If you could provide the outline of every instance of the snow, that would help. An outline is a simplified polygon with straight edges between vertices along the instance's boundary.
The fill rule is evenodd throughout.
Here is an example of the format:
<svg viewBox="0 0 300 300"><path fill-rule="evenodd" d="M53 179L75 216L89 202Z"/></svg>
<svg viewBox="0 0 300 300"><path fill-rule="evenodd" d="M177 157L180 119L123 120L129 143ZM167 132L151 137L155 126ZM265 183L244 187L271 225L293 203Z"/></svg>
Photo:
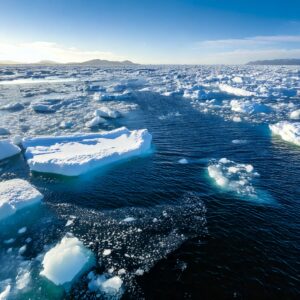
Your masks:
<svg viewBox="0 0 300 300"><path fill-rule="evenodd" d="M32 171L59 174L69 176L77 176L94 169L102 167L120 160L144 154L150 149L151 145L152 136L146 129L129 131L126 127L122 127L115 130L101 133L91 134L78 134L71 136L45 137L30 138L23 140L23 145L26 149L25 156L29 166Z"/></svg>
<svg viewBox="0 0 300 300"><path fill-rule="evenodd" d="M291 122L286 121L282 121L275 124L269 125L269 127L273 134L276 135L280 136L282 139L286 141L297 145L300 146L300 122L291 123Z"/></svg>
<svg viewBox="0 0 300 300"><path fill-rule="evenodd" d="M0 160L8 158L17 154L21 152L21 149L10 141L11 140L0 140Z"/></svg>
<svg viewBox="0 0 300 300"><path fill-rule="evenodd" d="M0 182L0 220L14 214L17 211L23 208L39 202L40 202L43 197L44 196L31 185L31 184L24 180L20 179L14 179Z"/></svg>
<svg viewBox="0 0 300 300"><path fill-rule="evenodd" d="M40 273L40 275L44 276L55 284L58 285L62 285L70 283L90 266L92 262L93 258L92 252L84 246L82 242L75 237L71 237L65 236L59 243L48 251L45 255L42 263L43 269Z"/></svg>

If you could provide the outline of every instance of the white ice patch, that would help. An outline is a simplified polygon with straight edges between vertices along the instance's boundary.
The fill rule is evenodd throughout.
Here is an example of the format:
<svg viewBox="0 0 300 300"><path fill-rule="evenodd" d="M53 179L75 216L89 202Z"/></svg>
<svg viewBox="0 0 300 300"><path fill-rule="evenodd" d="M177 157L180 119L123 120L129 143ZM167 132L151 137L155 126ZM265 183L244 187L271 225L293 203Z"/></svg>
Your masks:
<svg viewBox="0 0 300 300"><path fill-rule="evenodd" d="M33 204L40 202L43 197L43 195L32 186L28 182L21 179L13 179L1 182L0 183L0 219L5 218L13 214L18 210Z"/></svg>
<svg viewBox="0 0 300 300"><path fill-rule="evenodd" d="M185 158L183 158L177 161L179 162L177 163L182 164L188 164L188 160Z"/></svg>
<svg viewBox="0 0 300 300"><path fill-rule="evenodd" d="M113 110L107 107L103 107L105 106L102 107L95 110L94 115L99 117L106 118L118 118L120 116L119 112Z"/></svg>
<svg viewBox="0 0 300 300"><path fill-rule="evenodd" d="M10 283L9 286L8 284L2 292L1 290L0 296L0 300L4 300L8 299L10 293L11 287Z"/></svg>
<svg viewBox="0 0 300 300"><path fill-rule="evenodd" d="M116 298L120 298L122 294L121 287L122 289L123 280L118 276L108 277L108 275L97 275L92 272L88 275L90 281L88 285L90 291L93 292L99 292L105 294L106 296L110 296Z"/></svg>
<svg viewBox="0 0 300 300"><path fill-rule="evenodd" d="M230 100L231 110L235 112L247 114L264 113L268 113L270 112L270 108L269 108L265 105L251 101L245 100Z"/></svg>
<svg viewBox="0 0 300 300"><path fill-rule="evenodd" d="M94 118L87 122L86 122L85 126L89 128L92 128L98 126L100 124L106 123L105 122L105 120L99 116L95 116Z"/></svg>
<svg viewBox="0 0 300 300"><path fill-rule="evenodd" d="M300 146L300 122L293 123L286 121L282 121L272 125L268 125L273 134L280 136L282 139L286 141L297 145Z"/></svg>
<svg viewBox="0 0 300 300"><path fill-rule="evenodd" d="M219 87L220 90L225 92L229 94L232 94L236 96L245 96L243 97L251 96L255 96L255 93L253 92L248 91L244 89L230 86L231 85L224 84L220 84Z"/></svg>
<svg viewBox="0 0 300 300"><path fill-rule="evenodd" d="M260 175L254 171L253 165L247 164L239 164L225 158L223 158L218 161L212 161L208 168L208 173L210 177L214 180L217 185L226 190L234 192L240 195L255 197L257 196L256 190L253 186L253 179Z"/></svg>
<svg viewBox="0 0 300 300"><path fill-rule="evenodd" d="M55 284L58 285L63 285L69 283L71 283L74 279L85 271L91 266L93 259L93 255L91 251L84 246L82 242L75 237L71 237L65 236L57 245L48 251L45 255L42 264L44 269L39 273L44 276Z"/></svg>
<svg viewBox="0 0 300 300"><path fill-rule="evenodd" d="M300 118L300 109L299 109L292 111L290 114L290 119L299 120Z"/></svg>
<svg viewBox="0 0 300 300"><path fill-rule="evenodd" d="M54 173L69 176L77 176L89 171L115 162L124 159L144 154L150 149L151 145L152 136L146 129L129 131L127 128L123 127L118 129L104 133L88 134L80 134L72 136L48 137L41 137L23 140L23 145L26 149L25 155L31 170L39 172Z"/></svg>
<svg viewBox="0 0 300 300"><path fill-rule="evenodd" d="M11 140L0 140L0 160L8 158L17 154L21 152L21 149L10 141Z"/></svg>

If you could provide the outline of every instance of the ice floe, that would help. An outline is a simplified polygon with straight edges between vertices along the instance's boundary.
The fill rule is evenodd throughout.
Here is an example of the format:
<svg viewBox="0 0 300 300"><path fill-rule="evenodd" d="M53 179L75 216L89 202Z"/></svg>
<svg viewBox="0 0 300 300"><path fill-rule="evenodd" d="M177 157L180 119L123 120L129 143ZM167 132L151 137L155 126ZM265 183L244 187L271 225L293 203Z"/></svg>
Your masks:
<svg viewBox="0 0 300 300"><path fill-rule="evenodd" d="M146 129L129 131L127 128L123 127L112 131L93 134L78 134L71 136L46 137L28 138L23 140L23 145L26 149L25 156L29 166L32 171L59 174L69 176L77 176L89 171L115 162L124 159L144 154L150 149L151 145L152 136Z"/></svg>
<svg viewBox="0 0 300 300"><path fill-rule="evenodd" d="M14 179L0 182L0 219L5 218L13 214L17 211L23 208L39 202L40 202L43 197L43 195L30 184L26 181L21 179Z"/></svg>
<svg viewBox="0 0 300 300"><path fill-rule="evenodd" d="M275 124L269 125L270 129L274 135L278 135L279 136L284 140L286 141L297 145L300 146L300 122L291 123L291 122L286 121L282 121Z"/></svg>
<svg viewBox="0 0 300 300"><path fill-rule="evenodd" d="M42 264L44 269L39 273L44 276L55 284L58 285L62 285L70 283L78 276L88 269L92 265L93 261L93 255L91 251L85 247L81 241L78 238L70 236L65 236L59 243L48 251L45 255Z"/></svg>
<svg viewBox="0 0 300 300"><path fill-rule="evenodd" d="M21 151L21 150L18 146L14 144L9 140L0 140L0 160L5 159L20 153Z"/></svg>
<svg viewBox="0 0 300 300"><path fill-rule="evenodd" d="M220 90L230 94L232 94L236 96L253 96L256 94L253 92L251 92L241 88L233 87L229 85L225 84L220 84L219 86Z"/></svg>

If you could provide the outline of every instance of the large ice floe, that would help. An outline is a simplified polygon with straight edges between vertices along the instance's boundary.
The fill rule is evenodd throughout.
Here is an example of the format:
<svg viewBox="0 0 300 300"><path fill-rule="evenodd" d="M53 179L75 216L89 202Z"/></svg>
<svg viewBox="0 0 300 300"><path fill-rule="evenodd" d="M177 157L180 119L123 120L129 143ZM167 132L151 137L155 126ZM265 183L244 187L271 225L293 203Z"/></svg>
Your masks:
<svg viewBox="0 0 300 300"><path fill-rule="evenodd" d="M247 164L237 163L226 158L223 158L217 161L213 160L208 167L208 174L214 181L217 185L225 190L236 193L237 194L243 196L257 197L257 192L253 185L254 178L259 176L258 172L254 172L254 168L251 164Z"/></svg>
<svg viewBox="0 0 300 300"><path fill-rule="evenodd" d="M0 140L0 160L8 158L17 154L21 152L21 149L10 141L11 140Z"/></svg>
<svg viewBox="0 0 300 300"><path fill-rule="evenodd" d="M39 273L44 276L51 281L56 285L65 285L70 284L73 280L79 276L90 267L91 267L94 261L93 255L91 251L85 247L81 241L77 238L72 236L65 236L59 243L48 251L45 255L42 264L44 269Z"/></svg>
<svg viewBox="0 0 300 300"><path fill-rule="evenodd" d="M286 141L297 145L300 146L300 122L291 123L291 122L286 121L282 121L275 124L269 125L270 129L274 135L278 135L279 136L284 140Z"/></svg>
<svg viewBox="0 0 300 300"><path fill-rule="evenodd" d="M43 137L29 138L23 140L23 145L26 149L25 156L31 170L37 172L52 173L70 176L77 176L89 171L118 161L124 159L144 154L150 149L152 136L146 129L129 131L125 126L111 131L101 133L89 134L78 134L71 136Z"/></svg>
<svg viewBox="0 0 300 300"><path fill-rule="evenodd" d="M40 202L43 197L43 195L30 184L26 181L21 179L13 179L1 182L0 183L0 220L14 214L17 211L23 208L39 202Z"/></svg>

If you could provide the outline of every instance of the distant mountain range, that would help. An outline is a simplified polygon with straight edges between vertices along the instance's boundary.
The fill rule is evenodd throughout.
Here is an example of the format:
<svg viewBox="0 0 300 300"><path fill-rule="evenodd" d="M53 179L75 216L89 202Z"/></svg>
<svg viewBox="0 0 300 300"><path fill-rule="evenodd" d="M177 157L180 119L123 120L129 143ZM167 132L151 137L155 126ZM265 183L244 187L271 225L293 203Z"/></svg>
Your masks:
<svg viewBox="0 0 300 300"><path fill-rule="evenodd" d="M246 64L248 65L300 65L300 59L273 59L271 60L263 60L251 61Z"/></svg>
<svg viewBox="0 0 300 300"><path fill-rule="evenodd" d="M138 65L128 60L122 61L113 61L97 59L92 60L81 62L60 63L53 61L48 60L44 60L34 63L26 63L10 61L0 61L0 65L38 65L42 66L57 65L76 65L81 66L79 65L86 66L121 66Z"/></svg>

